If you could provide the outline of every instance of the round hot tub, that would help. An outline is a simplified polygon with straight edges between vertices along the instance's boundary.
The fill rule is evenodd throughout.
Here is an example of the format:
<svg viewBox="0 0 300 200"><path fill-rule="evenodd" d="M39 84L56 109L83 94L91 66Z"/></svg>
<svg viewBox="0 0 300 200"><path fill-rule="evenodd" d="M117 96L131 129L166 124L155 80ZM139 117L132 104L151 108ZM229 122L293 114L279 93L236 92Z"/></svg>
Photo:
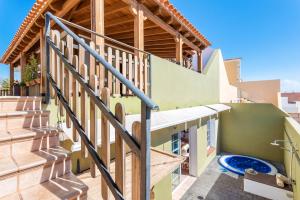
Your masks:
<svg viewBox="0 0 300 200"><path fill-rule="evenodd" d="M260 173L266 173L264 174L274 175L277 173L277 169L271 164L265 161L253 157L238 155L224 155L219 158L219 164L228 170L239 175L243 175L245 174L245 170L251 168Z"/></svg>

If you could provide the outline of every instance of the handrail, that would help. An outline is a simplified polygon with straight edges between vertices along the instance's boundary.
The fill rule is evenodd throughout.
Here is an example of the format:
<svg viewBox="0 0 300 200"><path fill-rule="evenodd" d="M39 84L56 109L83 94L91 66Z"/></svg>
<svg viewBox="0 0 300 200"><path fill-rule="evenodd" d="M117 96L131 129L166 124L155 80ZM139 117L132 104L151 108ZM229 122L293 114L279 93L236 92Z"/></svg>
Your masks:
<svg viewBox="0 0 300 200"><path fill-rule="evenodd" d="M145 51L134 47L127 44L111 38L104 35L98 33L94 31L88 29L79 25L73 23L61 18L57 17L60 20L64 23L75 28L79 29L84 31L95 35L101 37L105 39L113 42L117 44L119 44L126 47L143 53L148 54L150 55L151 53Z"/></svg>
<svg viewBox="0 0 300 200"><path fill-rule="evenodd" d="M47 70L46 72L47 76L46 92L46 103L50 103L50 84L51 84L63 106L64 106L69 117L73 123L81 138L87 148L110 190L115 198L116 199L124 199L121 192L109 173L105 165L97 153L89 138L85 135L85 131L69 106L68 102L64 97L53 78L50 72L50 46L61 59L68 71L72 74L74 79L83 87L85 92L90 96L91 101L100 109L102 113L118 132L122 138L132 150L140 160L140 174L139 176L140 200L150 200L150 142L151 144L150 122L151 110L159 108L151 99L142 92L132 83L96 52L67 27L55 16L48 12L47 11L45 18L45 47ZM50 36L51 26L50 20L51 19L80 45L103 66L135 95L141 100L141 117L140 144L135 140L118 120L97 94L80 74L76 70L74 66L53 42Z"/></svg>
<svg viewBox="0 0 300 200"><path fill-rule="evenodd" d="M127 88L131 90L133 94L137 96L140 100L146 104L146 106L153 110L157 110L159 109L158 105L154 103L151 99L142 92L131 82L125 77L117 70L103 58L94 50L88 45L84 42L66 26L55 16L53 15L49 12L47 12L46 15L46 20L49 20L49 22L45 24L47 25L45 26L50 26L50 22L50 18L67 33L79 44L93 56L95 57L96 61L100 62L105 68L109 71L124 84ZM49 31L49 33L46 32L46 35L50 36L50 28L46 31Z"/></svg>
<svg viewBox="0 0 300 200"><path fill-rule="evenodd" d="M75 68L62 53L55 45L48 36L46 39L48 43L53 49L61 59L65 65L79 84L83 86L85 90L90 97L105 115L109 120L114 127L114 128L119 130L122 132L122 136L123 138L131 149L138 155L140 155L139 149L139 145L133 140L132 141L131 136L128 131L124 128L122 124L119 123L113 114L105 105L99 97L93 90L85 81L85 80L75 69Z"/></svg>
<svg viewBox="0 0 300 200"><path fill-rule="evenodd" d="M112 193L116 199L120 199L120 200L124 199L124 198L118 187L115 183L114 181L102 160L100 158L94 146L88 138L83 128L79 122L76 116L73 112L69 106L68 102L64 97L61 92L61 90L57 87L57 83L55 82L50 74L47 74L47 77L50 83L54 89L56 93L58 98L61 102L64 107L77 131L84 143L87 149L101 173Z"/></svg>

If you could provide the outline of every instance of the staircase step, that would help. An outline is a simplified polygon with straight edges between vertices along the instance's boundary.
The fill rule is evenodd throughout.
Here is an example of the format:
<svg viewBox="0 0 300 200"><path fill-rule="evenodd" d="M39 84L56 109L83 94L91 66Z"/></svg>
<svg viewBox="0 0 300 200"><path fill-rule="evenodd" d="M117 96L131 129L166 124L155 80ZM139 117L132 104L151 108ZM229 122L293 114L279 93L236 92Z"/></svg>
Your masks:
<svg viewBox="0 0 300 200"><path fill-rule="evenodd" d="M49 122L49 117L50 111L32 110L30 111L21 111L1 112L0 115L0 130L8 130L24 128L43 127L48 126Z"/></svg>
<svg viewBox="0 0 300 200"><path fill-rule="evenodd" d="M11 195L0 198L0 200L16 199L17 200L59 200L63 199L64 200L82 199L82 200L87 198L87 193L88 187L80 180L76 176L71 173L68 173L63 176L29 188L22 190L17 193L11 194Z"/></svg>
<svg viewBox="0 0 300 200"><path fill-rule="evenodd" d="M13 96L9 96L7 97L0 97L0 112L13 111L21 111L36 110L40 110L41 108L42 97L21 97Z"/></svg>
<svg viewBox="0 0 300 200"><path fill-rule="evenodd" d="M6 158L0 159L0 188L9 188L5 190L0 190L0 197L2 197L17 191L17 189L24 189L56 178L62 176L67 173L70 173L71 169L70 153L61 147L55 147L44 150L16 155L14 155L10 158Z"/></svg>
<svg viewBox="0 0 300 200"><path fill-rule="evenodd" d="M34 128L14 129L0 132L0 158L7 157L16 154L31 152L49 148L54 147L59 145L59 132L56 128L50 127L44 127L40 128Z"/></svg>
<svg viewBox="0 0 300 200"><path fill-rule="evenodd" d="M13 174L16 174L18 170L18 168L16 164L12 158L2 158L4 159L0 159L0 188L2 188L0 191L0 198L3 196L5 196L13 193L17 191L17 187L18 177Z"/></svg>

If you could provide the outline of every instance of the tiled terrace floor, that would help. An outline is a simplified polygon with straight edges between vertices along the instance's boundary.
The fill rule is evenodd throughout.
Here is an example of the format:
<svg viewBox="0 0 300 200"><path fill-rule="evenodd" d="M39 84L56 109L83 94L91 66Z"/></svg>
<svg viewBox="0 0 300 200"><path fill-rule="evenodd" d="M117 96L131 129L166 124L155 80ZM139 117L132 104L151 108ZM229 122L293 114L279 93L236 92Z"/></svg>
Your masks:
<svg viewBox="0 0 300 200"><path fill-rule="evenodd" d="M183 196L181 199L184 200L195 200L199 199L212 200L264 200L266 199L243 191L243 177L236 175L221 168L218 163L218 157L212 161L201 176L197 178L195 182Z"/></svg>

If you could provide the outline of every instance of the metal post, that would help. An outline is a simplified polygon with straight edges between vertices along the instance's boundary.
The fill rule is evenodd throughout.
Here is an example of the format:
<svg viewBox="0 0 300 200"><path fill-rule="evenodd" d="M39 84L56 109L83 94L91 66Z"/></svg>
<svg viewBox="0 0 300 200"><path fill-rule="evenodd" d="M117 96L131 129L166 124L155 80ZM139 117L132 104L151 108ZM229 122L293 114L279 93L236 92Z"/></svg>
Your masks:
<svg viewBox="0 0 300 200"><path fill-rule="evenodd" d="M140 199L143 200L150 200L150 165L151 159L150 161L151 155L150 153L151 137L150 127L151 123L150 119L151 115L151 110L142 100L141 107L141 159L141 186Z"/></svg>
<svg viewBox="0 0 300 200"><path fill-rule="evenodd" d="M47 15L46 14L45 21L45 46L46 68L46 74L47 72L46 79L46 88L45 99L45 103L48 104L50 103L50 86L49 79L47 75L51 74L50 73L50 47L48 42L47 41L47 37L50 37L50 31L51 27L50 22L50 17Z"/></svg>

